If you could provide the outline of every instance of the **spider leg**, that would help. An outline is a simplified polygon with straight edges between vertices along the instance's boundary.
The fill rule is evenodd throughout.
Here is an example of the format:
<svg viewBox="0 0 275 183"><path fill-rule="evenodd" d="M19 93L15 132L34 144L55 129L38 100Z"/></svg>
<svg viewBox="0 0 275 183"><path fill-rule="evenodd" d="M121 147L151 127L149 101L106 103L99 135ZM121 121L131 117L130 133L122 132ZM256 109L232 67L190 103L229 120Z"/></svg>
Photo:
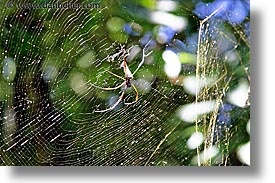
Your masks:
<svg viewBox="0 0 275 183"><path fill-rule="evenodd" d="M98 86L91 83L92 86L96 88L108 91L113 90L115 90L120 88L126 83L124 82L119 85L115 87L110 87L112 88L108 87L107 88Z"/></svg>
<svg viewBox="0 0 275 183"><path fill-rule="evenodd" d="M136 103L138 101L139 95L138 91L136 87L132 82L131 85L135 91L136 95L135 101L128 103L124 101L125 106L126 105L130 105Z"/></svg>
<svg viewBox="0 0 275 183"><path fill-rule="evenodd" d="M145 57L149 56L153 51L148 52L150 53L145 54L145 50L151 41L150 39L147 44L146 42L146 44L143 49L142 54L142 59L135 71L133 73L134 76L135 74L140 68L143 64L145 60Z"/></svg>
<svg viewBox="0 0 275 183"><path fill-rule="evenodd" d="M126 79L110 71L106 70L104 71L106 71L114 76L123 80L124 80Z"/></svg>
<svg viewBox="0 0 275 183"><path fill-rule="evenodd" d="M104 110L99 110L94 112L102 113L100 112L105 112L113 110L121 101L122 100L124 95L124 90L121 95L114 105L111 106L111 107Z"/></svg>
<svg viewBox="0 0 275 183"><path fill-rule="evenodd" d="M134 89L136 93L136 97L135 102L139 101L138 100L139 95L138 91L136 87L132 82L131 84Z"/></svg>

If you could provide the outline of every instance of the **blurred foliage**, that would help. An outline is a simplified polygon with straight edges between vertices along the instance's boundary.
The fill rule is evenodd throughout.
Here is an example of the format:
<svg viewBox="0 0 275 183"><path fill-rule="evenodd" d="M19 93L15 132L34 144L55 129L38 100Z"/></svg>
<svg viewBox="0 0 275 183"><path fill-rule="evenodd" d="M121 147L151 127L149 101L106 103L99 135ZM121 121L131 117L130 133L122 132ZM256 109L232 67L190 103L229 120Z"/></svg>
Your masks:
<svg viewBox="0 0 275 183"><path fill-rule="evenodd" d="M187 24L184 30L167 33L172 39L165 41L158 41L159 33L162 25L151 20L152 13L158 10L159 1L118 0L114 1L100 0L102 1L76 1L80 3L98 2L101 8L89 9L19 9L14 2L13 8L6 8L6 1L0 5L0 45L0 65L2 72L0 79L0 165L150 165L154 166L187 165L196 165L197 150L188 148L187 142L191 135L198 130L203 133L205 140L199 147L200 152L204 150L208 135L213 135L214 141L210 144L218 148L218 154L213 157L211 163L202 165L245 165L237 156L238 148L250 140L247 126L250 116L250 104L241 107L229 103L227 94L237 88L242 81L250 82L249 71L250 53L248 29L249 17L237 24L224 20L215 19L205 30L210 30L210 35L204 37L201 43L204 54L205 63L199 66L201 72L205 71L212 76L218 76L215 86L202 88L206 97L201 100L221 98L218 111L205 115L206 122L197 124L184 121L179 114L180 109L187 104L195 103L197 97L185 90L182 83L190 76L196 76L197 60L198 33L201 21L193 11L199 1L172 1L176 7L168 13L186 19ZM140 49L151 39L148 51L153 50L134 77L140 95L137 103L130 105L119 104L114 110L104 113L94 113L95 110L108 108L120 94L120 90L106 91L96 88L92 84L104 87L112 87L124 82L105 71L107 70L124 77L123 71L120 67L121 60L109 61L110 56L118 52L122 44L127 48L137 44ZM171 50L179 56L181 71L176 78L170 78L165 71L166 64L163 55L165 50ZM140 50L128 63L129 67L134 72L142 57ZM209 121L212 116L216 119L214 125L215 130L208 134ZM135 95L133 90L126 90L126 100L134 100ZM30 1L34 3L55 3L58 1ZM231 109L225 110L224 105L229 105ZM220 42L219 36L226 40Z"/></svg>

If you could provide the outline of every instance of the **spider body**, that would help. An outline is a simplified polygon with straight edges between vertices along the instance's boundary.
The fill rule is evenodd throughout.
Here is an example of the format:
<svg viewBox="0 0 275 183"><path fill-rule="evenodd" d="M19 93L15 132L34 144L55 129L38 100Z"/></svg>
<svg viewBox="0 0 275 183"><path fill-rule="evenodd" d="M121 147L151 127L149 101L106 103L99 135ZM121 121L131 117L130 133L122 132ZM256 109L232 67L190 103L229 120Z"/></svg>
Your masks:
<svg viewBox="0 0 275 183"><path fill-rule="evenodd" d="M121 67L123 70L125 74L125 83L126 87L131 87L132 85L131 80L133 79L133 75L130 70L128 66L127 65L126 58L125 56L121 65Z"/></svg>
<svg viewBox="0 0 275 183"><path fill-rule="evenodd" d="M126 87L131 87L132 83L131 82L132 78L130 77L126 77L125 80Z"/></svg>
<svg viewBox="0 0 275 183"><path fill-rule="evenodd" d="M134 84L132 82L134 75L139 69L143 64L145 59L152 51L147 54L145 54L145 49L148 45L150 41L144 46L142 59L135 71L132 73L127 64L126 58L127 56L126 51L123 49L122 48L120 52L123 54L123 60L120 66L122 68L125 75L124 77L118 75L107 70L106 71L112 75L125 81L119 85L112 88L105 88L97 86L92 84L92 86L93 86L100 89L109 91L118 89L122 87L122 91L120 96L119 98L111 107L104 110L97 110L94 112L106 112L112 110L123 100L125 105L129 105L134 103L137 102L138 98L138 91ZM124 97L126 89L133 87L131 88L133 88L136 94L135 101L128 103L125 101L125 97Z"/></svg>

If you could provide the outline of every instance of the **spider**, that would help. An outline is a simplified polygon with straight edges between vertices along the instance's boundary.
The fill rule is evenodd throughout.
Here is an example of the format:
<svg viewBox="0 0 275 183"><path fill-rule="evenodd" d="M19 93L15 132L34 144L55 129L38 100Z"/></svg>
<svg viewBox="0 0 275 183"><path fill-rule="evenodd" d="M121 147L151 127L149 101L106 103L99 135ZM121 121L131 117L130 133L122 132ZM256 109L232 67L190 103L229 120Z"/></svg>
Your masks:
<svg viewBox="0 0 275 183"><path fill-rule="evenodd" d="M120 66L120 68L122 68L124 73L124 77L118 75L107 70L106 71L112 75L120 79L124 80L124 82L123 82L117 86L109 88L106 88L98 86L92 84L92 86L96 87L96 88L108 91L110 91L118 89L122 87L122 92L117 101L110 107L104 110L97 110L94 112L105 112L113 110L123 99L125 94L125 92L128 88L132 87L134 90L136 95L135 97L135 101L128 103L124 100L124 104L126 105L130 105L138 101L139 95L138 91L136 87L132 82L134 76L138 71L143 64L145 60L145 57L149 56L152 52L152 51L146 54L145 55L145 50L149 44L151 42L149 41L144 47L144 48L142 51L142 59L135 71L132 73L127 64L126 58L128 55L124 49L124 47L123 46L119 52L120 53L122 53L123 60ZM117 55L118 54L115 54L115 58Z"/></svg>

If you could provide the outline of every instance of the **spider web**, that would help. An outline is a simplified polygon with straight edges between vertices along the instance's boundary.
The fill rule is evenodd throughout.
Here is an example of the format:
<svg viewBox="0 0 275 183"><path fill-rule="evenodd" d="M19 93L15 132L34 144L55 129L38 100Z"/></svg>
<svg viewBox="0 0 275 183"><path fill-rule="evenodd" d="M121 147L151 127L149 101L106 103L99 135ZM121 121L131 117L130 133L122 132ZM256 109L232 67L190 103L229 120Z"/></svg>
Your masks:
<svg viewBox="0 0 275 183"><path fill-rule="evenodd" d="M117 55L123 44L127 50L131 47L127 61L130 70L134 72L140 63L144 46L144 35L151 30L151 22L143 17L153 12L137 1L118 1L114 3L99 0L100 8L90 9L24 9L0 7L1 38L0 57L3 76L0 80L1 91L0 96L0 121L1 125L0 136L0 165L95 165L100 166L153 165L221 165L234 164L234 151L242 142L233 142L240 137L247 141L249 137L244 129L249 118L249 104L242 108L233 106L229 112L223 109L227 102L226 98L229 92L238 86L240 78L249 81L248 61L243 60L242 53L249 51L249 45L242 27L231 27L230 34L220 21L216 19L206 21L202 24L193 14L189 3L180 4L184 13L177 16L190 16L199 30L197 62L190 64L181 63L181 72L178 78L169 78L164 71L165 63L161 58L164 49L178 49L177 40L183 39L180 35L176 35L171 43L150 43L147 52L154 51L145 58L145 62L134 76L133 82L139 93L139 100L131 105L126 105L122 102L112 110L104 113L96 113L95 111L110 108L121 96L121 89L106 91L93 86L108 87L118 86L123 80L112 75L109 71L124 78L124 73L120 66L123 58ZM210 112L197 116L196 121L191 124L181 117L182 109L189 104L209 102L216 104ZM193 133L203 133L204 141L194 149L188 148L188 140ZM192 94L183 87L186 78L195 76L196 95ZM126 23L137 26L138 36L127 35L120 27ZM218 150L218 154L209 159L201 161L200 154L214 146ZM135 93L132 87L126 90L125 100L135 101ZM219 46L220 40L225 40L232 47L224 51ZM224 113L232 113L230 123L220 119ZM225 60L233 55L238 55L231 64ZM153 34L146 42L154 38Z"/></svg>
<svg viewBox="0 0 275 183"><path fill-rule="evenodd" d="M232 143L235 135L232 129L234 125L234 121L227 121L220 118L225 111L235 110L234 107L229 107L230 109L225 110L228 100L224 99L228 95L228 90L230 90L230 86L234 86L236 81L232 81L238 74L228 65L228 55L234 53L236 58L240 61L239 69L242 70L242 75L248 83L250 80L248 69L248 63L243 63L240 49L241 44L232 33L227 31L223 24L219 19L211 18L217 13L219 13L219 8L210 15L200 22L198 41L196 72L196 105L200 102L213 102L210 111L201 115L202 116L196 115L196 133L201 132L203 133L203 146L197 146L197 164L200 165L200 164L208 166L212 164L212 158L206 158L208 149L212 150L213 146L217 147L221 153L221 159L214 159L214 161L219 162L224 165L227 165L228 159L230 159L230 143ZM239 121L247 121L249 114L247 107L249 107L249 98L247 98L244 106L245 110L239 109L237 110L245 116L239 116ZM249 43L248 39L243 39L243 33L239 31L235 26L233 30L240 36L239 39L242 39L244 45L241 49L249 49ZM222 44L228 43L226 50ZM201 156L200 155L201 149L203 152ZM223 41L225 38L226 42Z"/></svg>

